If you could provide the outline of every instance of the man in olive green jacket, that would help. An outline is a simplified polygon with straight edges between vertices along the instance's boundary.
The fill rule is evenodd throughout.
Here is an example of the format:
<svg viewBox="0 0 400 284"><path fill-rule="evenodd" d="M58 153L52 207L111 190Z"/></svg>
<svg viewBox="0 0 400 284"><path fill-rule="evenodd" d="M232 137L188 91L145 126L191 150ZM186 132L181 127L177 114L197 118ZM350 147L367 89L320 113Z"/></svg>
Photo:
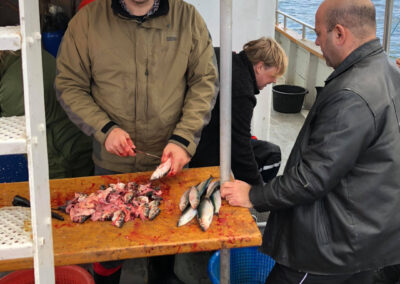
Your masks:
<svg viewBox="0 0 400 284"><path fill-rule="evenodd" d="M83 7L70 22L61 44L57 60L57 71L56 86L58 99L72 121L76 123L86 134L94 137L93 157L95 165L95 175L153 170L160 163L159 159L135 153L134 148L160 156L162 162L172 158L171 175L177 174L188 162L195 152L203 127L208 124L218 91L217 67L211 40L205 23L193 6L180 0L96 0ZM97 283L118 283L120 271L118 262L94 264L94 275Z"/></svg>
<svg viewBox="0 0 400 284"><path fill-rule="evenodd" d="M180 0L102 0L92 2L81 9L70 22L61 44L57 60L57 71L56 86L58 98L71 120L79 126L86 134L95 137L93 156L95 167L115 172L132 172L152 170L160 163L159 159L140 154L136 155L132 148L162 156L162 161L172 157L171 176L179 172L195 152L200 136L202 128L208 123L217 92L217 69L211 40L205 23L193 6Z"/></svg>
<svg viewBox="0 0 400 284"><path fill-rule="evenodd" d="M55 70L55 59L47 52L43 50L42 54L44 87L45 111L46 123L47 145L49 168L49 178L63 178L93 175L93 162L91 158L91 138L83 134L69 119L57 101L54 88ZM21 58L20 52L0 52L0 117L20 116L24 114L24 103Z"/></svg>

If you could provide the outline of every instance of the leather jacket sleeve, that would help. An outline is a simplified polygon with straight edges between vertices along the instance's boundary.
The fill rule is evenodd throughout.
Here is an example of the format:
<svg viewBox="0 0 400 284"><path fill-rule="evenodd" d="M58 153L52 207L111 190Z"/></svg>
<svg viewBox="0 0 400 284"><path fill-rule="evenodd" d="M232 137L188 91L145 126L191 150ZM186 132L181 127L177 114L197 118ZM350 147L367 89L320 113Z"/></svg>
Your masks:
<svg viewBox="0 0 400 284"><path fill-rule="evenodd" d="M289 158L288 164L283 175L276 178L264 186L252 186L250 193L250 199L255 209L259 211L277 210L311 203L325 196L339 184L346 182L346 176L357 174L355 170L358 160L372 142L376 134L375 119L369 107L361 97L349 90L341 90L318 104L318 97L316 103L315 116L311 118L308 129L302 129ZM301 135L303 131L310 131L309 140L304 142Z"/></svg>

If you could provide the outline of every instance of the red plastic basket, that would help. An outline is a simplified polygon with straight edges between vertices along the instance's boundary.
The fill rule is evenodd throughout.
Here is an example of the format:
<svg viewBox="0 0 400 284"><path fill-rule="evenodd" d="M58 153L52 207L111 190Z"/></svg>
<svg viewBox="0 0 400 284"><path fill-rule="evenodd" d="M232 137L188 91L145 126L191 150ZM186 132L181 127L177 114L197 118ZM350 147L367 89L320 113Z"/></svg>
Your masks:
<svg viewBox="0 0 400 284"><path fill-rule="evenodd" d="M56 284L93 284L95 283L90 273L80 266L73 265L71 266L65 266L55 267L55 272ZM0 279L0 284L34 284L34 269L28 270L16 271L9 274Z"/></svg>

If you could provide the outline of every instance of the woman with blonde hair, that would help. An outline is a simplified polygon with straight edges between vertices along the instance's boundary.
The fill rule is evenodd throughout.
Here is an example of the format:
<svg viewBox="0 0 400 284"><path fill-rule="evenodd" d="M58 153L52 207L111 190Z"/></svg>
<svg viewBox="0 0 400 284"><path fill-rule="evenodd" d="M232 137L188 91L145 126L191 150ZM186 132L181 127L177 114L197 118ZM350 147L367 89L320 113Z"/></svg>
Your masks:
<svg viewBox="0 0 400 284"><path fill-rule="evenodd" d="M257 101L256 97L264 87L274 82L285 73L287 66L287 58L283 49L274 39L263 37L258 39L247 42L240 53L232 53L232 156L232 170L235 178L243 180L250 184L260 184L267 182L277 174L281 159L281 154L278 146L266 141L252 139L251 128L251 121ZM216 166L220 164L220 146L219 131L220 127L219 108L219 96L212 112L211 122L203 130L197 150L190 163L190 167ZM215 48L216 54L219 63L219 48ZM268 170L262 170L266 163Z"/></svg>

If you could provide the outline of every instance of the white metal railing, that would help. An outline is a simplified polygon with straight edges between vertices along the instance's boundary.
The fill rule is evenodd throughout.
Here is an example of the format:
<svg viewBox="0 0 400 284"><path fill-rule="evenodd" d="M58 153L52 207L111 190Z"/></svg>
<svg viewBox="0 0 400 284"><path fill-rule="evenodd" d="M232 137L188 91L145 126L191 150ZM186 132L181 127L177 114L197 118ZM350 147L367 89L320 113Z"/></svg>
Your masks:
<svg viewBox="0 0 400 284"><path fill-rule="evenodd" d="M279 22L279 15L282 15L283 17L283 26L286 31L287 27L287 20L288 18L301 25L302 27L302 40L306 39L306 28L308 28L312 30L313 32L315 29L316 28L300 20L281 11L277 10L276 11L276 24L280 23Z"/></svg>
<svg viewBox="0 0 400 284"><path fill-rule="evenodd" d="M383 44L382 44L384 49L387 54L390 54L390 46L391 32L392 20L392 16L394 4L394 0L386 0L385 16L384 21L384 23Z"/></svg>

